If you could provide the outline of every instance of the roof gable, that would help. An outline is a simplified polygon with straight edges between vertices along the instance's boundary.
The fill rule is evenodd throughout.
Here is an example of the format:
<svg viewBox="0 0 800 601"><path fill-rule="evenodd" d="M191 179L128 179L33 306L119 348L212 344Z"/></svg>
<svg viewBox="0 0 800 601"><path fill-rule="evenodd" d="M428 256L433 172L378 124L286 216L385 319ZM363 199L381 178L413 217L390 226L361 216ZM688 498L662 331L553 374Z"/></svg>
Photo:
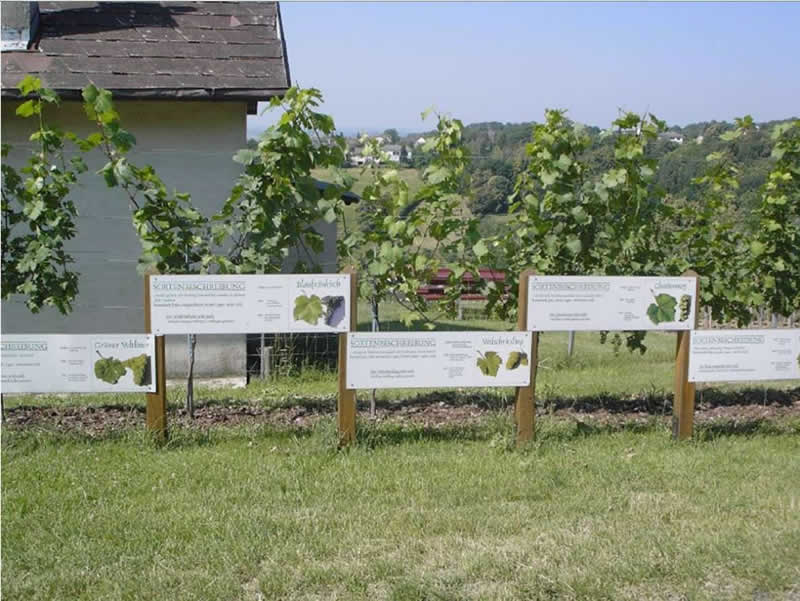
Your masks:
<svg viewBox="0 0 800 601"><path fill-rule="evenodd" d="M40 26L37 40L28 51L1 52L3 96L17 96L16 85L26 73L41 77L45 85L67 97L79 94L81 89L90 83L113 91L117 98L201 98L257 101L281 94L291 85L277 2L41 2L40 7Z"/></svg>

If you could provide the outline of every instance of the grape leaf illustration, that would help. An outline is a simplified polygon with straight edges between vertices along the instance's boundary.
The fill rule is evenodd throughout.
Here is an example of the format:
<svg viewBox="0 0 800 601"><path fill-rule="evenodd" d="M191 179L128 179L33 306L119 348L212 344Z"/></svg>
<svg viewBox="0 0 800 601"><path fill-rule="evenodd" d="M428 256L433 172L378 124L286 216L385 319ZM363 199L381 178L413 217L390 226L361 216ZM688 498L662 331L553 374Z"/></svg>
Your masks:
<svg viewBox="0 0 800 601"><path fill-rule="evenodd" d="M126 372L126 368L121 361L112 357L104 357L98 353L102 358L94 362L94 373L97 378L110 384L116 384L119 380Z"/></svg>
<svg viewBox="0 0 800 601"><path fill-rule="evenodd" d="M336 327L343 319L345 315L345 301L344 296L325 296L321 299L325 307L325 324L331 327Z"/></svg>
<svg viewBox="0 0 800 601"><path fill-rule="evenodd" d="M150 376L149 363L150 357L146 354L142 354L132 357L123 362L122 365L131 369L133 374L133 381L138 386L144 386L150 383Z"/></svg>
<svg viewBox="0 0 800 601"><path fill-rule="evenodd" d="M655 303L648 305L647 314L651 321L656 325L663 323L674 321L675 315L675 309L678 301L671 295L662 293L655 296Z"/></svg>
<svg viewBox="0 0 800 601"><path fill-rule="evenodd" d="M512 370L517 369L521 365L528 366L528 358L526 353L516 351L512 351L509 356L504 367L508 370Z"/></svg>
<svg viewBox="0 0 800 601"><path fill-rule="evenodd" d="M482 374L487 376L496 377L500 366L502 362L502 358L497 353L492 351L487 351L483 357L477 359L476 363Z"/></svg>
<svg viewBox="0 0 800 601"><path fill-rule="evenodd" d="M296 298L293 314L295 321L304 321L312 325L316 325L323 313L322 300L316 295L307 296L301 295Z"/></svg>

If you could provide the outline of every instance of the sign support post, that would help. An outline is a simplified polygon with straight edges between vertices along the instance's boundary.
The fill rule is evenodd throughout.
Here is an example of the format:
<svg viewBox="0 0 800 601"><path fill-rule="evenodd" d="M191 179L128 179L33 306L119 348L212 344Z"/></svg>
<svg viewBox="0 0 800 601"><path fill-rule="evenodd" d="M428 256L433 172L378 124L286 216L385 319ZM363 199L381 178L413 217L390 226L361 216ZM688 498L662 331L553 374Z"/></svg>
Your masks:
<svg viewBox="0 0 800 601"><path fill-rule="evenodd" d="M533 439L535 430L535 383L538 359L538 332L532 332L529 362L530 376L530 386L516 388L514 416L515 420L517 445L521 445ZM517 329L522 332L527 330L528 290L529 278L537 273L531 269L526 269L520 274L519 283L518 318Z"/></svg>
<svg viewBox="0 0 800 601"><path fill-rule="evenodd" d="M356 433L356 389L348 390L347 385L347 365L348 333L340 333L338 341L338 387L337 420L340 446L345 446L355 441ZM350 275L350 285L349 296L350 316L349 331L354 332L357 328L357 308L358 296L357 273L353 267L347 267L342 272Z"/></svg>
<svg viewBox="0 0 800 601"><path fill-rule="evenodd" d="M147 394L146 423L147 429L153 433L160 442L166 440L167 434L166 395L166 372L165 349L165 336L155 336L155 378L156 392ZM152 334L150 302L150 272L144 277L144 299L145 333Z"/></svg>
<svg viewBox="0 0 800 601"><path fill-rule="evenodd" d="M677 331L675 372L674 377L674 398L672 427L674 439L683 440L691 438L693 431L694 411L696 387L695 382L689 382L689 362L691 330ZM695 329L697 325L699 314L699 278L696 272L689 270L682 274L682 277L695 277L694 302Z"/></svg>

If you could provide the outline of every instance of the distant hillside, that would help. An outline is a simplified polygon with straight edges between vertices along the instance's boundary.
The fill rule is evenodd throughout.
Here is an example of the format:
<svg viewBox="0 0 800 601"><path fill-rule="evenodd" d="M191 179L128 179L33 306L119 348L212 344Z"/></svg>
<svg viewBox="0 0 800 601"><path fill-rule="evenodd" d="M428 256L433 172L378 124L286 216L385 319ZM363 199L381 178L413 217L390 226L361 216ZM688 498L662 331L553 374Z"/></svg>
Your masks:
<svg viewBox="0 0 800 601"><path fill-rule="evenodd" d="M471 169L473 192L476 196L473 209L479 213L504 213L508 207L502 200L504 194L511 191L516 177L526 166L525 146L530 140L534 123L510 123L488 122L466 125L464 136L473 158ZM657 182L671 197L695 200L699 191L691 182L693 178L700 176L706 167L706 156L722 148L726 143L721 140L719 135L735 127L732 123L713 121L670 127L650 149L659 162ZM769 168L771 147L770 131L781 120L757 124L757 128L734 142L732 148L741 168L740 208L747 213L754 205L759 187L763 184ZM613 154L613 138L601 138L602 129L588 125L586 129L593 141L584 158L598 172L611 167ZM433 131L410 134L400 141L409 144L421 137L429 137ZM413 163L422 168L427 160L423 153L416 153Z"/></svg>
<svg viewBox="0 0 800 601"><path fill-rule="evenodd" d="M512 192L517 176L526 168L525 146L531 139L534 122L517 123L485 122L465 125L464 138L472 158L470 167L472 204L470 208L477 214L500 215L507 211L507 198ZM649 150L659 163L656 184L663 188L669 197L694 201L698 196L698 188L690 182L706 170L706 156L726 146L719 136L735 126L721 120L678 126L671 126ZM743 215L748 215L757 201L758 191L765 179L770 167L771 131L781 120L756 124L756 128L732 143L732 150L739 164L741 175L739 207ZM602 129L587 125L586 130L593 141L584 158L595 172L602 172L613 164L613 137L601 137ZM396 137L396 144L411 150L411 159L404 165L422 170L430 160L417 144L420 138L428 139L434 134L433 130L406 134ZM419 184L418 178L413 178L412 192ZM353 147L358 141L352 137L349 142Z"/></svg>

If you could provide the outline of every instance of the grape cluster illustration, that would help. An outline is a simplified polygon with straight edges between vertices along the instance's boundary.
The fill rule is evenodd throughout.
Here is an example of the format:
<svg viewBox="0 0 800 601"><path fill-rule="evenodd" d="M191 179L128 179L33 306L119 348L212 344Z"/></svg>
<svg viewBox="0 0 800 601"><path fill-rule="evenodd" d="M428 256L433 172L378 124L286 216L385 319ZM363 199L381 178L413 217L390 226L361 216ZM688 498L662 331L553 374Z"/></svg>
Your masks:
<svg viewBox="0 0 800 601"><path fill-rule="evenodd" d="M507 370L512 370L516 369L521 365L528 366L528 357L526 353L517 351L512 351L509 356L506 362L505 366Z"/></svg>
<svg viewBox="0 0 800 601"><path fill-rule="evenodd" d="M689 318L692 296L685 294L680 297L679 304L679 321L684 322Z"/></svg>
<svg viewBox="0 0 800 601"><path fill-rule="evenodd" d="M344 296L326 296L321 299L325 307L325 314L324 318L325 324L331 327L336 327L345 318L345 301Z"/></svg>
<svg viewBox="0 0 800 601"><path fill-rule="evenodd" d="M124 366L128 367L132 370L134 383L139 386L143 386L149 384L150 370L148 369L150 357L146 354L140 354L123 362Z"/></svg>

